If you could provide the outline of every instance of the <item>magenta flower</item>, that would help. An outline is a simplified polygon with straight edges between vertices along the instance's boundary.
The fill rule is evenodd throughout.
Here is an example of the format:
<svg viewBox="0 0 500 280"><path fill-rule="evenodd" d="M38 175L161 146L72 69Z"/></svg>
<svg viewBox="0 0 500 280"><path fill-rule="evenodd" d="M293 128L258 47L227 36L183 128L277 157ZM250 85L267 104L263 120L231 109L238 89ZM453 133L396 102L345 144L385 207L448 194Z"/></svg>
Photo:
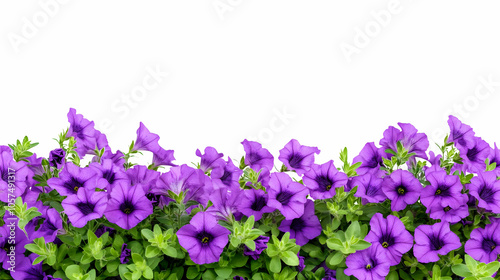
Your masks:
<svg viewBox="0 0 500 280"><path fill-rule="evenodd" d="M450 134L448 140L449 143L454 142L455 146L460 146L468 148L472 148L474 146L475 142L474 136L475 134L472 128L468 125L462 123L459 119L454 116L450 115L448 120L448 124L450 128Z"/></svg>
<svg viewBox="0 0 500 280"><path fill-rule="evenodd" d="M274 158L270 152L266 149L261 147L263 146L259 142L249 141L245 139L242 143L246 154L245 159L245 164L249 166L254 170L258 172L263 168L268 170L272 170L274 163Z"/></svg>
<svg viewBox="0 0 500 280"><path fill-rule="evenodd" d="M425 133L418 133L417 129L413 125L406 123L398 123L401 129L401 130L391 126L384 132L384 138L380 140L379 144L383 147L384 151L387 149L392 149L393 151L397 151L397 142L400 141L404 148L410 153L416 153L415 157L419 157L427 160L426 152L429 146L429 142ZM391 158L393 154L386 154L386 158Z"/></svg>
<svg viewBox="0 0 500 280"><path fill-rule="evenodd" d="M61 169L63 166L65 162L65 159L66 153L63 149L59 148L58 149L52 150L49 155L49 161L50 165L58 169Z"/></svg>
<svg viewBox="0 0 500 280"><path fill-rule="evenodd" d="M286 144L284 148L279 151L280 153L279 159L284 163L288 170L293 170L297 172L297 174L301 175L309 171L314 163L314 154L319 154L320 150L316 147L302 146L296 139L292 139Z"/></svg>
<svg viewBox="0 0 500 280"><path fill-rule="evenodd" d="M132 150L135 151L149 151L154 153L160 149L160 147L158 143L160 137L156 134L150 132L142 122L140 122L140 126L137 130L137 137Z"/></svg>
<svg viewBox="0 0 500 280"><path fill-rule="evenodd" d="M459 146L457 147L460 153L460 155L463 160L463 168L472 173L480 172L485 171L486 167L485 160L490 155L491 148L487 142L483 140L479 137L474 137L474 145L470 148Z"/></svg>
<svg viewBox="0 0 500 280"><path fill-rule="evenodd" d="M465 247L465 252L478 261L485 263L489 263L496 260L500 254L500 221L497 219L492 219L492 223L485 226L485 228L477 228L472 231L470 235L470 239L466 242Z"/></svg>
<svg viewBox="0 0 500 280"><path fill-rule="evenodd" d="M243 195L238 205L238 210L243 214L248 217L253 215L256 221L261 220L263 213L270 213L275 210L267 205L268 200L268 196L263 190L257 189L249 189L243 190Z"/></svg>
<svg viewBox="0 0 500 280"><path fill-rule="evenodd" d="M428 208L436 204L438 204L445 207L449 206L453 208L458 208L463 202L461 198L461 192L463 187L460 181L459 176L452 175L448 175L446 171L438 171L434 172L426 173L426 178L431 184L422 189L421 196L421 203Z"/></svg>
<svg viewBox="0 0 500 280"><path fill-rule="evenodd" d="M198 148L196 151L196 155L201 158L200 167L200 169L204 172L206 172L219 167L219 168L224 166L225 164L224 160L222 159L223 155L223 153L218 153L216 149L212 147L209 146L204 149L205 154L201 154L201 152Z"/></svg>
<svg viewBox="0 0 500 280"><path fill-rule="evenodd" d="M382 185L382 189L384 193L391 201L391 211L399 211L404 209L408 204L412 204L418 201L422 188L422 186L418 179L415 178L411 172L404 170L396 170L390 175L385 177Z"/></svg>
<svg viewBox="0 0 500 280"><path fill-rule="evenodd" d="M198 212L191 220L189 224L182 227L177 231L177 235L179 243L183 248L187 250L192 261L199 265L217 262L224 248L228 242L229 230L219 225L216 218L211 214L204 212Z"/></svg>
<svg viewBox="0 0 500 280"><path fill-rule="evenodd" d="M279 230L283 232L290 232L290 238L296 239L296 244L300 246L307 244L310 240L315 238L320 235L322 231L322 227L319 220L315 214L314 202L312 200L308 200L305 204L304 210L304 214L300 217L292 220L283 220L279 226Z"/></svg>
<svg viewBox="0 0 500 280"><path fill-rule="evenodd" d="M382 185L383 179L376 176L371 172L366 173L366 174L359 176L353 178L351 183L352 187L357 186L357 190L354 196L362 198L362 204L371 203L377 203L385 201L386 197L382 189Z"/></svg>
<svg viewBox="0 0 500 280"><path fill-rule="evenodd" d="M289 220L301 217L304 212L304 205L307 199L308 189L301 184L293 181L290 176L284 173L280 173L276 172L271 174L271 178L269 182L269 186L268 193L269 197L268 202L268 206L272 208L277 209L282 213L285 218Z"/></svg>
<svg viewBox="0 0 500 280"><path fill-rule="evenodd" d="M61 196L68 196L76 194L79 189L82 188L93 190L97 187L97 174L93 168L89 167L81 168L71 162L67 162L62 170L59 174L58 178L55 177L48 180L47 183L51 188L56 189Z"/></svg>
<svg viewBox="0 0 500 280"><path fill-rule="evenodd" d="M406 231L404 224L395 216L389 215L384 219L382 214L377 213L371 218L370 225L370 231L365 238L365 241L375 244L375 243L380 244L385 251L390 264L392 266L399 264L401 260L402 255L409 251L413 246L413 237L407 229Z"/></svg>
<svg viewBox="0 0 500 280"><path fill-rule="evenodd" d="M381 245L377 243L373 243L369 248L353 253L346 258L347 269L343 271L347 275L356 277L356 279L365 280L384 280L389 273L390 269L390 263L385 251Z"/></svg>
<svg viewBox="0 0 500 280"><path fill-rule="evenodd" d="M471 179L471 183L467 186L469 190L469 194L478 200L478 206L480 207L498 214L500 214L500 181L497 180L496 171L490 171L488 172L479 172L476 176Z"/></svg>
<svg viewBox="0 0 500 280"><path fill-rule="evenodd" d="M449 223L445 222L442 222L431 225L420 225L415 230L415 244L413 250L415 256L420 263L436 262L440 259L439 255L445 255L452 251L461 247L462 245L458 236L450 230Z"/></svg>
<svg viewBox="0 0 500 280"><path fill-rule="evenodd" d="M96 192L92 190L84 188L79 188L76 195L71 195L64 199L61 204L66 214L74 227L81 228L85 226L88 221L98 219L102 217L106 209L108 200L106 192Z"/></svg>
<svg viewBox="0 0 500 280"><path fill-rule="evenodd" d="M332 198L336 192L336 188L347 185L348 179L347 175L337 170L334 165L333 160L331 160L321 165L313 164L311 168L303 177L304 185L309 189L311 197L314 199L325 199Z"/></svg>
<svg viewBox="0 0 500 280"><path fill-rule="evenodd" d="M262 252L266 249L267 249L267 244L270 238L267 236L258 236L254 241L256 245L256 249L254 251L250 250L247 246L244 246L244 250L243 254L250 257L255 260L259 259L260 256Z"/></svg>
<svg viewBox="0 0 500 280"><path fill-rule="evenodd" d="M230 157L228 161L222 166L217 167L213 169L210 175L213 181L218 181L218 179L221 183L228 187L240 187L239 180L240 177L244 172L234 165Z"/></svg>
<svg viewBox="0 0 500 280"><path fill-rule="evenodd" d="M151 203L145 195L143 188L140 184L134 186L121 182L115 186L111 192L107 208L105 212L106 219L112 223L114 223L124 229L129 230L153 213L153 207Z"/></svg>
<svg viewBox="0 0 500 280"><path fill-rule="evenodd" d="M377 148L374 142L370 142L365 144L358 156L354 157L353 163L361 162L361 165L356 171L358 175L362 175L372 171L376 171L380 169L381 166L383 166L383 160L382 158L385 154L383 148Z"/></svg>

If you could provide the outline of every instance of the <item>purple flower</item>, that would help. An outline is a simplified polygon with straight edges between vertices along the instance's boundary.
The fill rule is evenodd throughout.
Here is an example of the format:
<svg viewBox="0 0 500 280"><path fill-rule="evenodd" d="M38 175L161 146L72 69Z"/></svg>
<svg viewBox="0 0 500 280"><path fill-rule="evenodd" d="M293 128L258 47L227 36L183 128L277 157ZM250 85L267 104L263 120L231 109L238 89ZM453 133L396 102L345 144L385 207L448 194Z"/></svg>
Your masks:
<svg viewBox="0 0 500 280"><path fill-rule="evenodd" d="M238 213L238 204L240 203L242 195L242 190L238 187L234 187L228 188L220 183L223 187L216 188L209 194L209 200L214 204L206 211L212 213L215 217L219 219L232 220L232 217Z"/></svg>
<svg viewBox="0 0 500 280"><path fill-rule="evenodd" d="M274 163L274 158L270 152L266 149L261 147L263 146L259 142L249 141L245 139L242 143L246 154L245 159L245 164L248 165L257 172L263 168L268 170L272 170Z"/></svg>
<svg viewBox="0 0 500 280"><path fill-rule="evenodd" d="M347 175L343 173L338 171L334 165L333 160L328 161L328 162L321 165L314 164L308 172L304 174L303 178L304 184L310 191L310 194L313 199L325 199L332 198L336 192L336 188L347 185L348 179Z"/></svg>
<svg viewBox="0 0 500 280"><path fill-rule="evenodd" d="M97 192L84 188L78 190L77 195L71 195L64 199L61 203L64 209L64 211L68 216L69 219L74 227L82 228L86 225L88 221L101 218L106 210L108 200L106 192Z"/></svg>
<svg viewBox="0 0 500 280"><path fill-rule="evenodd" d="M189 224L180 228L177 233L179 243L183 248L187 250L192 261L199 265L211 263L219 261L220 256L224 248L228 242L229 230L219 225L216 218L211 214L204 212L198 212L191 220Z"/></svg>
<svg viewBox="0 0 500 280"><path fill-rule="evenodd" d="M315 238L320 235L322 231L322 227L319 220L315 214L314 202L312 200L308 200L305 204L303 216L289 220L283 220L279 226L279 230L283 232L290 232L290 238L296 239L296 244L300 246L307 244L310 240Z"/></svg>
<svg viewBox="0 0 500 280"><path fill-rule="evenodd" d="M171 162L175 160L174 154L174 150L166 150L160 147L155 151L153 153L153 158L152 162L153 168L154 168L165 165L168 166L177 166Z"/></svg>
<svg viewBox="0 0 500 280"><path fill-rule="evenodd" d="M301 217L304 212L304 205L307 199L308 189L301 184L293 181L288 174L276 172L278 173L272 173L269 183L268 196L269 194L268 206L280 211L286 219L290 220Z"/></svg>
<svg viewBox="0 0 500 280"><path fill-rule="evenodd" d="M43 261L35 265L32 265L33 261L39 256L35 254L32 254L27 257L16 256L16 261L15 270L11 272L11 275L14 280L63 280L60 278L55 278L50 275L47 275L43 270ZM18 257L20 260L19 262Z"/></svg>
<svg viewBox="0 0 500 280"><path fill-rule="evenodd" d="M382 189L382 185L383 179L379 178L370 172L360 176L354 177L351 184L353 187L357 185L357 190L354 196L362 198L362 204L371 203L377 203L382 202L386 199L386 195L384 193Z"/></svg>
<svg viewBox="0 0 500 280"><path fill-rule="evenodd" d="M383 147L384 151L387 149L392 149L393 151L397 151L397 142L400 141L404 148L410 153L416 153L415 157L419 157L425 159L427 159L426 151L429 146L429 142L425 133L418 133L418 131L413 125L406 123L398 123L401 129L401 130L391 126L384 132L384 138L380 140L379 144ZM388 154L384 155L388 158L392 158L392 154Z"/></svg>
<svg viewBox="0 0 500 280"><path fill-rule="evenodd" d="M208 146L209 147L206 147L204 151L205 153L202 155L200 150L198 148L196 151L196 155L201 158L200 169L204 172L206 172L218 167L223 167L225 164L223 158L222 160L223 154L224 153L218 153L216 149L212 147Z"/></svg>
<svg viewBox="0 0 500 280"><path fill-rule="evenodd" d="M6 270L13 265L17 267L19 260L23 257L26 250L24 247L27 244L31 242L26 235L18 226L17 220L7 220L8 215L6 211L4 218L5 223L0 229L0 263L5 270ZM10 234L14 234L14 238L11 237Z"/></svg>
<svg viewBox="0 0 500 280"><path fill-rule="evenodd" d="M93 162L97 162L102 161L106 159L111 159L114 164L118 166L123 166L125 162L124 155L121 151L118 150L116 153L113 153L109 150L105 150L104 154L99 161L95 155L92 161Z"/></svg>
<svg viewBox="0 0 500 280"><path fill-rule="evenodd" d="M314 154L319 154L320 150L316 147L312 147L300 145L300 144L296 139L292 139L286 144L284 148L279 151L280 153L279 159L284 163L288 170L293 170L297 172L297 174L301 175L310 170L313 163L314 165Z"/></svg>
<svg viewBox="0 0 500 280"><path fill-rule="evenodd" d="M382 214L377 213L371 218L370 225L370 231L365 238L365 241L375 244L375 243L380 244L387 254L387 257L391 266L399 264L401 260L402 255L409 251L413 245L413 237L407 229L406 231L404 224L395 216L389 214L385 220Z"/></svg>
<svg viewBox="0 0 500 280"><path fill-rule="evenodd" d="M267 236L258 236L254 241L256 245L256 249L254 251L250 250L247 246L244 246L244 250L243 254L247 256L249 256L253 259L256 260L259 258L261 253L267 248L267 244L269 240L269 237Z"/></svg>
<svg viewBox="0 0 500 280"><path fill-rule="evenodd" d="M132 186L139 184L143 187L145 193L147 194L151 193L152 189L155 187L158 180L160 176L160 172L153 170L149 169L145 166L141 165L135 165L134 167L126 170L126 174Z"/></svg>
<svg viewBox="0 0 500 280"><path fill-rule="evenodd" d="M439 255L445 255L452 251L461 247L462 245L458 236L450 230L449 223L445 222L441 222L431 225L420 225L415 230L415 244L413 250L415 256L420 263L424 263L435 262L439 260Z"/></svg>
<svg viewBox="0 0 500 280"><path fill-rule="evenodd" d="M41 175L46 172L45 171L42 165L42 162L43 158L38 158L35 152L32 156L26 158L26 159L28 162L28 167L34 174L35 175Z"/></svg>
<svg viewBox="0 0 500 280"><path fill-rule="evenodd" d="M37 231L33 233L31 239L35 239L43 236L46 242L54 242L58 233L63 229L62 223L62 219L58 211L53 208L49 208L46 212L44 216L45 219L43 223L42 223Z"/></svg>
<svg viewBox="0 0 500 280"><path fill-rule="evenodd" d="M111 159L105 159L100 163L91 163L90 166L97 174L99 188L104 189L111 191L113 187L121 182L129 183L129 179L125 172L124 166L115 165Z"/></svg>
<svg viewBox="0 0 500 280"><path fill-rule="evenodd" d="M457 147L460 153L460 155L463 160L463 168L472 173L480 172L486 169L485 159L489 156L491 148L487 142L483 140L479 137L474 137L474 145L470 148L459 146Z"/></svg>
<svg viewBox="0 0 500 280"><path fill-rule="evenodd" d="M210 175L212 179L212 180L216 181L219 180L225 185L229 187L231 186L234 187L240 187L239 180L240 177L243 173L244 172L234 165L231 159L232 158L228 158L228 161L222 166L215 167L212 171Z"/></svg>
<svg viewBox="0 0 500 280"><path fill-rule="evenodd" d="M149 151L154 153L160 149L160 147L158 143L160 137L156 134L150 132L142 122L140 122L140 125L136 132L137 136L135 143L134 141L133 151Z"/></svg>
<svg viewBox="0 0 500 280"><path fill-rule="evenodd" d="M449 143L454 142L455 146L460 146L470 148L474 147L475 142L474 137L475 134L472 128L468 125L462 123L459 119L454 116L450 115L448 120L448 124L450 128L450 134L448 140Z"/></svg>
<svg viewBox="0 0 500 280"><path fill-rule="evenodd" d="M57 169L61 169L63 166L65 162L65 159L66 153L63 149L59 148L58 149L52 150L49 155L49 161L50 165L57 168Z"/></svg>
<svg viewBox="0 0 500 280"><path fill-rule="evenodd" d="M448 222L453 224L458 222L464 218L469 216L469 208L467 204L468 199L466 194L461 194L459 200L463 201L460 206L453 208L448 205L443 206L440 204L435 204L428 208L426 212L431 214L428 215L433 219Z"/></svg>
<svg viewBox="0 0 500 280"><path fill-rule="evenodd" d="M347 267L344 271L345 275L354 276L358 279L363 280L384 280L389 273L390 269L390 263L385 251L381 245L377 243L373 243L369 248L353 253L346 258L346 263Z"/></svg>
<svg viewBox="0 0 500 280"><path fill-rule="evenodd" d="M61 196L68 196L76 194L79 189L82 188L90 189L92 190L96 188L97 184L97 173L90 167L81 168L77 166L71 162L67 162L62 170L59 174L59 178L52 178L47 181L48 184L51 188L56 189Z"/></svg>
<svg viewBox="0 0 500 280"><path fill-rule="evenodd" d="M494 145L494 149L493 147L490 151L490 154L488 158L490 164L496 163L496 167L494 170L499 177L500 173L500 150L497 146L495 142Z"/></svg>
<svg viewBox="0 0 500 280"><path fill-rule="evenodd" d="M497 179L496 173L493 170L488 172L479 172L476 177L473 177L470 184L468 184L469 194L478 200L478 206L480 207L498 214L500 213L500 183Z"/></svg>
<svg viewBox="0 0 500 280"><path fill-rule="evenodd" d="M121 250L120 258L120 262L121 264L125 264L129 262L130 260L131 254L131 250L126 247L129 246L125 243L123 243Z"/></svg>
<svg viewBox="0 0 500 280"><path fill-rule="evenodd" d="M246 279L240 276L235 276L234 275L233 280L244 280Z"/></svg>
<svg viewBox="0 0 500 280"><path fill-rule="evenodd" d="M80 114L76 114L76 110L74 108L70 108L70 110L67 115L70 126L67 132L66 137L74 137L76 141L76 151L81 158L85 156L89 150L94 150L96 146L96 131L94 127L94 122L86 119Z"/></svg>
<svg viewBox="0 0 500 280"><path fill-rule="evenodd" d="M27 162L23 161L16 162L13 158L12 151L8 146L0 146L0 201L7 203L9 198L22 196L25 191L30 184L28 183L31 181L34 174L29 168ZM14 184L14 193L9 192Z"/></svg>
<svg viewBox="0 0 500 280"><path fill-rule="evenodd" d="M105 212L106 219L111 222L116 224L124 229L129 230L153 213L153 207L151 203L145 195L143 187L139 185L131 186L125 183L121 182L112 189L108 203L108 206Z"/></svg>
<svg viewBox="0 0 500 280"><path fill-rule="evenodd" d="M263 190L257 189L251 189L243 190L243 195L238 205L238 208L241 213L248 217L253 215L256 221L261 220L263 213L271 213L274 209L266 205L268 201L268 196Z"/></svg>
<svg viewBox="0 0 500 280"><path fill-rule="evenodd" d="M412 204L418 201L422 188L422 186L418 179L415 178L411 172L404 170L395 170L390 176L386 176L382 184L382 189L385 194L391 201L391 211L399 211L404 209L408 204Z"/></svg>
<svg viewBox="0 0 500 280"><path fill-rule="evenodd" d="M421 203L428 208L436 204L438 204L445 207L449 206L453 208L458 208L462 204L461 193L463 187L460 181L459 176L452 175L448 175L446 171L438 171L434 172L426 173L426 178L431 184L427 186L421 191Z"/></svg>
<svg viewBox="0 0 500 280"><path fill-rule="evenodd" d="M104 226L100 226L95 232L96 237L99 238L105 233L108 232L110 236L116 232L116 230L110 227Z"/></svg>
<svg viewBox="0 0 500 280"><path fill-rule="evenodd" d="M466 242L465 247L465 252L478 261L484 263L488 263L492 262L496 260L500 254L500 234L498 234L500 230L500 221L492 219L492 223L485 226L485 228L477 228L472 231L470 235L470 239Z"/></svg>
<svg viewBox="0 0 500 280"><path fill-rule="evenodd" d="M374 142L370 142L365 144L359 155L353 159L353 163L361 162L361 165L356 171L358 175L362 175L374 170L379 170L383 164L383 160L382 158L385 154L382 148L377 148Z"/></svg>
<svg viewBox="0 0 500 280"><path fill-rule="evenodd" d="M297 254L299 259L299 264L297 268L297 270L298 272L302 272L304 270L305 266L305 257L301 256L300 257L300 252Z"/></svg>

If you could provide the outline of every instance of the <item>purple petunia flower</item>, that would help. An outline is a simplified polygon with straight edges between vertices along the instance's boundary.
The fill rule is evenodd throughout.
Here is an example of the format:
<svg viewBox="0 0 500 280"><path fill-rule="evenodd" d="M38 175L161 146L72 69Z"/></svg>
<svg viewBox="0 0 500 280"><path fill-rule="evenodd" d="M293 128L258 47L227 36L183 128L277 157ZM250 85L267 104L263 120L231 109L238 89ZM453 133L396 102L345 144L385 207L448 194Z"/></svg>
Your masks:
<svg viewBox="0 0 500 280"><path fill-rule="evenodd" d="M374 243L368 248L354 253L350 255L346 258L346 264L348 268L344 270L345 275L354 276L358 279L363 280L384 280L389 273L390 269L390 263L386 253L382 246L378 243Z"/></svg>
<svg viewBox="0 0 500 280"><path fill-rule="evenodd" d="M448 175L447 172L443 170L444 171L439 171L431 172L426 174L426 178L431 184L427 186L421 191L421 203L428 208L429 208L435 204L438 204L445 207L449 206L453 208L458 208L462 204L461 193L463 187L460 181L459 176L452 175Z"/></svg>
<svg viewBox="0 0 500 280"><path fill-rule="evenodd" d="M117 232L116 231L116 230L110 227L105 226L101 225L95 232L96 237L99 238L105 233L108 232L110 237L112 235Z"/></svg>
<svg viewBox="0 0 500 280"><path fill-rule="evenodd" d="M415 244L413 250L415 256L420 263L436 262L440 259L439 255L446 255L451 251L460 248L462 245L458 236L450 230L449 223L445 222L442 222L431 225L420 225L415 230Z"/></svg>
<svg viewBox="0 0 500 280"><path fill-rule="evenodd" d="M54 242L58 233L63 230L62 219L58 211L53 208L49 208L46 212L44 216L45 219L43 223L42 223L37 231L35 231L31 237L31 239L35 239L43 236L46 242Z"/></svg>
<svg viewBox="0 0 500 280"><path fill-rule="evenodd" d="M174 154L174 150L166 150L159 146L158 150L154 151L153 154L152 166L155 168L161 166L177 166L171 162L175 160Z"/></svg>
<svg viewBox="0 0 500 280"><path fill-rule="evenodd" d="M496 173L493 170L488 172L479 172L476 176L471 179L471 183L467 186L469 190L470 195L478 200L478 206L480 207L498 214L500 213L500 183L497 179Z"/></svg>
<svg viewBox="0 0 500 280"><path fill-rule="evenodd" d="M489 156L491 148L487 142L483 140L479 137L474 137L474 145L470 148L459 146L457 147L460 153L460 155L463 160L463 168L467 171L473 173L485 171L486 167L485 160Z"/></svg>
<svg viewBox="0 0 500 280"><path fill-rule="evenodd" d="M133 186L132 186L122 182L115 186L111 192L107 207L105 213L106 218L111 222L116 224L124 229L129 230L153 213L153 207L151 203L145 195L143 188L140 184Z"/></svg>
<svg viewBox="0 0 500 280"><path fill-rule="evenodd" d="M382 189L384 193L391 201L391 211L399 211L404 209L408 204L412 204L418 201L422 188L422 186L418 179L415 178L411 172L404 170L396 170L390 175L385 177L382 183Z"/></svg>
<svg viewBox="0 0 500 280"><path fill-rule="evenodd" d="M106 192L96 192L96 191L84 188L80 188L76 195L71 195L64 199L61 203L63 207L66 214L74 227L82 228L86 225L88 221L101 218L106 210L108 200Z"/></svg>
<svg viewBox="0 0 500 280"><path fill-rule="evenodd" d="M286 144L284 148L279 151L280 153L279 160L282 161L288 170L293 170L297 172L297 174L301 175L310 170L313 163L314 165L314 154L319 154L320 150L316 147L312 147L301 145L296 139L292 139Z"/></svg>
<svg viewBox="0 0 500 280"><path fill-rule="evenodd" d="M305 266L305 257L301 256L300 255L300 251L297 255L299 259L299 265L297 266L297 270L298 272L302 272L304 270Z"/></svg>
<svg viewBox="0 0 500 280"><path fill-rule="evenodd" d="M198 148L196 151L196 155L201 158L200 167L200 169L204 172L206 172L218 167L222 167L226 164L222 158L224 153L218 153L216 149L212 147L209 146L204 149L205 154L201 154L201 152Z"/></svg>
<svg viewBox="0 0 500 280"><path fill-rule="evenodd" d="M130 260L131 254L131 250L126 247L129 246L125 243L122 244L122 245L120 257L120 262L121 264L125 264L129 262Z"/></svg>
<svg viewBox="0 0 500 280"><path fill-rule="evenodd" d="M177 231L178 240L180 245L187 250L192 261L199 265L211 263L219 261L220 256L224 248L228 242L229 230L219 225L216 218L211 214L204 212L198 212L191 220L189 224L182 227Z"/></svg>
<svg viewBox="0 0 500 280"><path fill-rule="evenodd" d="M49 155L49 161L50 165L57 168L57 169L61 169L63 166L65 162L65 159L66 153L63 149L59 148L58 149L52 150Z"/></svg>
<svg viewBox="0 0 500 280"><path fill-rule="evenodd" d="M254 241L256 245L256 249L254 251L250 250L247 246L244 246L244 250L243 254L250 257L255 260L259 259L261 253L266 249L267 249L267 244L269 240L269 237L267 236L258 236Z"/></svg>
<svg viewBox="0 0 500 280"><path fill-rule="evenodd" d="M214 204L206 210L212 214L219 219L232 220L232 216L239 216L238 205L240 203L242 195L242 190L238 187L226 187L220 183L217 183L225 187L217 187L209 194L209 200Z"/></svg>
<svg viewBox="0 0 500 280"><path fill-rule="evenodd" d="M263 168L268 170L272 170L274 163L274 158L270 152L266 149L261 147L263 146L259 142L249 141L245 139L242 143L246 154L245 157L245 164L249 166L254 170L258 172Z"/></svg>
<svg viewBox="0 0 500 280"><path fill-rule="evenodd" d="M32 265L33 261L39 256L35 254L30 254L29 257L16 256L16 263L14 271L11 272L11 275L14 280L63 280L60 278L55 278L51 275L47 275L43 270L43 261L35 265ZM20 260L19 262L18 257Z"/></svg>
<svg viewBox="0 0 500 280"><path fill-rule="evenodd" d="M380 140L379 144L383 147L384 151L387 149L392 149L393 151L397 151L397 142L400 141L404 148L410 153L416 153L415 157L419 157L427 160L426 152L429 146L429 142L425 133L418 133L418 131L413 125L406 123L398 123L401 129L401 130L391 126L386 130L384 132L384 138ZM390 158L392 157L392 154L386 153L385 157Z"/></svg>
<svg viewBox="0 0 500 280"><path fill-rule="evenodd" d="M56 189L61 196L68 196L76 194L79 189L82 188L90 189L92 190L96 188L97 184L97 173L90 167L81 168L77 166L71 162L67 162L62 170L59 174L58 178L55 177L48 180L47 183L51 188Z"/></svg>
<svg viewBox="0 0 500 280"><path fill-rule="evenodd" d="M477 228L472 231L470 235L470 239L466 242L465 247L465 252L470 255L474 259L483 263L489 263L496 260L500 254L500 234L498 234L500 230L500 221L497 219L492 219L492 223L485 226L485 228Z"/></svg>
<svg viewBox="0 0 500 280"><path fill-rule="evenodd" d="M111 191L115 185L119 184L120 182L129 183L129 179L125 172L124 166L115 165L111 159L103 159L100 164L95 162L90 164L90 167L94 170L97 175L99 188L104 189Z"/></svg>
<svg viewBox="0 0 500 280"><path fill-rule="evenodd" d="M488 158L489 159L489 163L491 164L495 163L496 165L495 169L493 170L495 171L497 176L499 176L500 174L500 148L499 150L496 143L494 143L494 149L493 147L490 151L490 154Z"/></svg>
<svg viewBox="0 0 500 280"><path fill-rule="evenodd" d="M450 115L448 120L448 124L450 128L450 134L448 140L449 143L454 142L455 146L460 146L468 148L472 148L475 143L474 136L475 134L472 128L468 125L462 123L459 119L454 116Z"/></svg>
<svg viewBox="0 0 500 280"><path fill-rule="evenodd" d="M22 196L25 191L31 184L34 173L29 169L27 162L23 161L16 162L13 157L12 150L7 146L0 146L0 201L7 203L9 198ZM10 192L13 188L14 192ZM11 186L15 186L14 188Z"/></svg>
<svg viewBox="0 0 500 280"><path fill-rule="evenodd" d="M320 235L322 231L322 227L320 222L315 213L314 203L311 199L306 201L304 209L304 213L301 217L290 220L283 220L279 226L279 230L283 232L290 232L290 238L296 239L296 244L300 246L307 244L310 240L315 238Z"/></svg>
<svg viewBox="0 0 500 280"><path fill-rule="evenodd" d="M382 158L385 154L382 148L377 148L374 142L370 142L365 144L365 145L358 156L354 157L353 164L356 163L361 162L361 165L356 171L358 175L362 175L375 170L379 170L382 165L383 167L383 160Z"/></svg>
<svg viewBox="0 0 500 280"><path fill-rule="evenodd" d="M313 199L325 199L332 198L336 192L336 188L347 185L348 179L347 174L338 171L334 165L333 160L331 160L321 165L316 164L312 165L311 170L304 174L303 178L304 184L310 191L310 194Z"/></svg>
<svg viewBox="0 0 500 280"><path fill-rule="evenodd" d="M443 206L440 204L435 204L430 207L426 211L432 219L444 221L448 222L453 224L458 222L464 218L469 216L469 208L467 204L468 198L466 194L461 194L458 199L461 200L460 206L453 208L448 205Z"/></svg>
<svg viewBox="0 0 500 280"><path fill-rule="evenodd" d="M8 270L9 267L13 266L17 266L19 262L24 256L26 250L24 246L31 242L26 235L18 226L17 220L7 220L8 215L5 213L4 220L5 224L0 228L0 263L3 269ZM14 259L11 259L12 255L14 255ZM12 233L14 237L10 237ZM14 247L13 251L10 250Z"/></svg>
<svg viewBox="0 0 500 280"><path fill-rule="evenodd" d="M160 149L159 143L158 142L160 137L156 134L150 132L142 122L140 122L140 125L136 132L137 136L135 143L134 141L133 151L149 151L154 153Z"/></svg>
<svg viewBox="0 0 500 280"><path fill-rule="evenodd" d="M353 187L357 185L357 190L354 196L362 198L362 204L371 203L377 203L382 202L386 199L386 195L384 193L382 189L382 185L383 179L376 176L370 172L360 176L354 177L351 184Z"/></svg>
<svg viewBox="0 0 500 280"><path fill-rule="evenodd" d="M213 169L210 175L211 179L215 181L220 180L221 183L228 187L232 186L233 187L240 187L239 180L240 176L244 173L242 170L235 166L231 159L228 156L228 161L222 166L217 167Z"/></svg>
<svg viewBox="0 0 500 280"><path fill-rule="evenodd" d="M256 221L261 220L263 213L270 213L275 210L267 205L268 200L268 196L263 190L257 189L251 189L247 189L243 190L243 195L238 205L238 210L243 214L248 217L253 215Z"/></svg>
<svg viewBox="0 0 500 280"><path fill-rule="evenodd" d="M409 251L413 245L413 237L400 220L395 216L389 215L384 219L382 214L377 213L371 218L370 225L370 231L365 238L365 241L375 244L376 243L380 244L387 254L387 257L391 266L399 264L401 260L402 255Z"/></svg>
<svg viewBox="0 0 500 280"><path fill-rule="evenodd" d="M268 206L279 210L286 219L290 220L302 216L304 212L304 205L307 199L308 189L301 184L293 181L288 174L276 172L271 174L271 178L269 182L269 186L268 193L269 197L268 202Z"/></svg>
<svg viewBox="0 0 500 280"><path fill-rule="evenodd" d="M94 127L94 122L86 119L80 114L76 114L76 110L74 108L70 108L70 110L67 115L70 126L67 132L66 137L74 137L76 141L76 148L75 150L82 159L85 156L89 150L94 150L97 144L96 137L96 131Z"/></svg>

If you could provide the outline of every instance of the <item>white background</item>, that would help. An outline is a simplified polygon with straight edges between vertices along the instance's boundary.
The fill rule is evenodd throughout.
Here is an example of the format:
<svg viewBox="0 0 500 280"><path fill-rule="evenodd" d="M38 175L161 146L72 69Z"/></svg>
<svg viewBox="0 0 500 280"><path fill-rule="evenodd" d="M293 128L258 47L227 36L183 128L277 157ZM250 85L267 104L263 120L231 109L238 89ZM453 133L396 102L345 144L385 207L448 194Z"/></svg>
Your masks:
<svg viewBox="0 0 500 280"><path fill-rule="evenodd" d="M244 154L240 143L243 139L258 140L275 155L293 137L303 144L320 147L321 153L316 162L338 159L338 151L346 145L352 159L367 141L378 142L386 128L399 122L409 122L428 135L431 142L440 140L448 130L447 115L454 114L473 127L477 134L490 143L500 140L498 121L500 94L500 1L484 1L298 1L286 0L264 1L233 0L179 1L61 1L0 1L0 144L6 145L26 135L41 144L34 151L44 157L58 144L51 139L68 126L66 115L70 107L96 123L96 127L106 134L113 150L125 150L133 139L141 120L152 132L160 135L160 145L167 149L174 149L177 164L196 161L195 150L210 145L235 159ZM151 71L158 71L169 76L151 80ZM149 91L142 87L143 80L149 81Z"/></svg>

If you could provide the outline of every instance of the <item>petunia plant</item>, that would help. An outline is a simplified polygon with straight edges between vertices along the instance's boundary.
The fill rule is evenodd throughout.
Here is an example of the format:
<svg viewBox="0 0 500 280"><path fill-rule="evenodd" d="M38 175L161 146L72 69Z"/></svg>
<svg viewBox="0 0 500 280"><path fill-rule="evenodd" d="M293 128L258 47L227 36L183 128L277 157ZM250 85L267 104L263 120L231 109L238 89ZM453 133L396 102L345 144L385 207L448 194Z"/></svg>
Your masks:
<svg viewBox="0 0 500 280"><path fill-rule="evenodd" d="M370 141L350 160L347 147L341 149L339 158L318 162L319 148L292 139L278 151L270 151L256 141L242 140L244 155L235 160L213 147L192 150L196 163L175 163L174 151L160 146L160 136L152 132L141 122L130 145L123 150L112 150L105 134L94 128L94 123L71 108L67 115L69 126L56 137L54 148L41 157L31 151L38 145L26 137L0 149L0 279L62 279L66 280L125 279L129 280L232 279L243 280L302 279L378 279L403 280L500 279L500 150L476 135L473 128L451 115L448 121L450 132L432 152L427 136L408 123L387 127L378 143Z"/></svg>

